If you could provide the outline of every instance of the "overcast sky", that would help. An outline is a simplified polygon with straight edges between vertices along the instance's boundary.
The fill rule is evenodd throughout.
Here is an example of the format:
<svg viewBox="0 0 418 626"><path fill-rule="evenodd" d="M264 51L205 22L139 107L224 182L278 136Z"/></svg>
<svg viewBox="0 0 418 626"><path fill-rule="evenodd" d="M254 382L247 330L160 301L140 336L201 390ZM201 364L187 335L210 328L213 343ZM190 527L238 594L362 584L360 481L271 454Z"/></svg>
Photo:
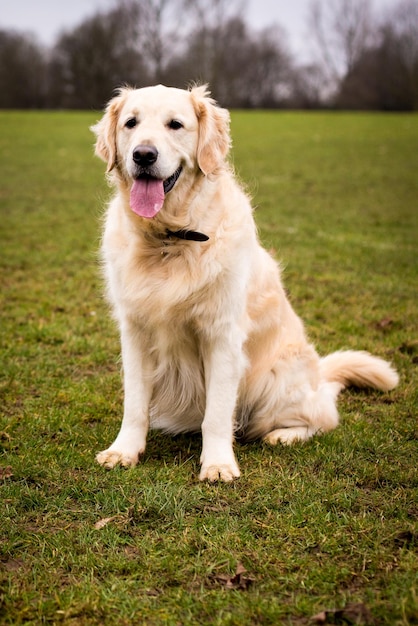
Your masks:
<svg viewBox="0 0 418 626"><path fill-rule="evenodd" d="M40 41L48 45L52 44L60 32L78 25L83 19L92 15L98 10L106 10L115 5L115 0L67 0L63 1L55 0L0 0L0 29L8 29L12 28L21 31L31 31L35 33ZM245 16L248 22L257 28L268 26L275 22L284 27L289 36L289 44L293 52L303 60L309 53L307 41L307 11L311 0L247 0L247 11ZM373 0L373 5L378 12L383 11L388 7L395 6L399 0Z"/></svg>

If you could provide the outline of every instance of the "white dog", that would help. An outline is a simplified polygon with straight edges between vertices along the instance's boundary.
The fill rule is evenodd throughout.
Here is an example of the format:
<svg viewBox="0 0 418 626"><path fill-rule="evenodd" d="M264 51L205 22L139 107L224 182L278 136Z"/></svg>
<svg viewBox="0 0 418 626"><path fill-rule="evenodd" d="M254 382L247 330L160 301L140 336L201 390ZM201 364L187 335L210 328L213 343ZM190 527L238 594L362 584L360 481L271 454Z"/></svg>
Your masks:
<svg viewBox="0 0 418 626"><path fill-rule="evenodd" d="M343 351L320 358L306 337L303 324L292 308L283 289L278 266L259 243L249 199L235 179L226 158L230 147L229 112L216 106L204 86L183 90L158 86L135 90L124 87L109 103L103 118L92 128L97 135L96 154L107 162L107 171L117 190L107 210L102 247L108 295L120 328L124 379L124 413L121 429L114 443L96 458L104 467L134 466L145 449L149 426L173 433L202 430L201 479L230 481L240 474L233 448L235 432L249 439L261 437L271 444L295 442L335 428L339 420L335 401L340 390L350 384L388 390L397 385L398 376L388 363L365 352Z"/></svg>

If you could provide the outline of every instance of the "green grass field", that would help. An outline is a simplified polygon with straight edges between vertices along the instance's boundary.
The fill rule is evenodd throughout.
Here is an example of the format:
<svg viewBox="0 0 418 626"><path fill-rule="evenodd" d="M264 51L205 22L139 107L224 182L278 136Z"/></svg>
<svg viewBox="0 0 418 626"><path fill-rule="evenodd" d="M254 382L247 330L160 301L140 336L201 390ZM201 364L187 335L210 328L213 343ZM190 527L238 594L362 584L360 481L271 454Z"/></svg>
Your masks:
<svg viewBox="0 0 418 626"><path fill-rule="evenodd" d="M234 166L253 197L262 241L282 262L285 281L292 301L322 354L340 348L367 349L395 363L401 375L401 385L391 393L345 391L340 400L341 424L336 431L291 448L272 448L260 443L236 446L243 477L232 484L211 485L198 483L199 437L171 437L152 432L144 461L136 469L105 471L94 460L95 454L112 441L119 427L122 404L118 336L104 303L96 256L100 234L100 214L109 192L104 179L104 165L94 158L88 126L98 118L94 113L1 112L0 117L1 412L0 435L1 544L0 559L0 624L130 625L306 625L320 623L399 625L418 624L417 576L418 568L417 432L418 117L410 115L254 112L233 113ZM236 574L241 563L247 572Z"/></svg>

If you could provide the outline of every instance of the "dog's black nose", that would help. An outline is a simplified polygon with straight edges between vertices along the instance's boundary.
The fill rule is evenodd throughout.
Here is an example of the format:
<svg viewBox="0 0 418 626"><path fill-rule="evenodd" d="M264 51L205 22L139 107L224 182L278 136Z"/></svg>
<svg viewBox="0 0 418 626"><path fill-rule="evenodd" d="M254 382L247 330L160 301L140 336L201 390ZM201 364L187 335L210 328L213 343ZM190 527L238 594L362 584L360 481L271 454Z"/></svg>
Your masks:
<svg viewBox="0 0 418 626"><path fill-rule="evenodd" d="M158 156L158 150L154 146L150 145L138 145L133 152L133 159L136 164L143 167L149 166L153 164L157 160Z"/></svg>

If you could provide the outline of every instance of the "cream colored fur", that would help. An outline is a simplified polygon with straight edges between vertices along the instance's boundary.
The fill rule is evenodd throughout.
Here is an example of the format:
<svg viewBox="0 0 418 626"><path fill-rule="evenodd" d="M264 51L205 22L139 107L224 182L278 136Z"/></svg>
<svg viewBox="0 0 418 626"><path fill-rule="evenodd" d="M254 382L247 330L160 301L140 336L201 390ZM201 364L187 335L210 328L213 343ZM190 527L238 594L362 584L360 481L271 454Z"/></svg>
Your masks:
<svg viewBox="0 0 418 626"><path fill-rule="evenodd" d="M303 324L290 305L283 288L277 264L259 244L250 201L234 177L226 159L230 145L228 112L216 106L203 86L186 91L158 86L136 90L124 88L108 105L104 116L93 129L97 135L96 152L107 164L107 170L116 190L107 210L102 246L102 253L107 290L121 334L125 400L122 426L114 443L96 457L104 467L134 466L144 451L149 426L169 432L202 431L201 479L230 481L240 474L233 448L235 432L249 439L263 437L267 442L288 444L337 427L336 397L341 389L351 383L389 390L397 384L398 376L387 362L363 352L338 352L321 359L306 338ZM141 218L130 209L129 196L135 173L133 154L136 145L153 145L159 152L154 168L156 177L167 180L180 165L184 168L174 188L166 194L162 210L152 219ZM207 242L187 241L167 236L166 230L191 229L210 236ZM124 126L133 117L137 122L134 128ZM181 123L180 128L170 126L171 119Z"/></svg>

